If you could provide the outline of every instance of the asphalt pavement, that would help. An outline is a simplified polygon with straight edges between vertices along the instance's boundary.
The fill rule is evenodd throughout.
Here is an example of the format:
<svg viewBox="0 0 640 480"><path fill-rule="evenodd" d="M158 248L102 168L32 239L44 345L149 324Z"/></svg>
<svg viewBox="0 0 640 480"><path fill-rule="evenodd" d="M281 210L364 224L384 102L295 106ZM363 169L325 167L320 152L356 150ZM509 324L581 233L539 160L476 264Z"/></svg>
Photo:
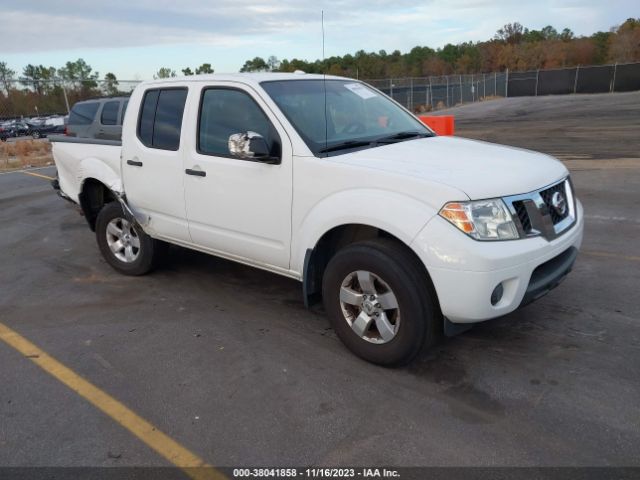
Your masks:
<svg viewBox="0 0 640 480"><path fill-rule="evenodd" d="M571 276L552 293L518 312L479 325L426 353L406 369L385 369L360 361L341 345L320 308L305 310L299 282L174 246L154 274L135 278L118 275L101 258L93 235L73 206L57 197L44 176L54 176L55 168L0 174L0 324L4 324L210 464L217 466L389 465L404 466L640 466L640 373L640 213L640 164L635 135L609 142L608 155L602 154L607 132L596 146L575 147L572 135L563 143L561 120L545 136L535 132L537 150L563 152L587 215L584 246ZM122 425L6 343L0 341L0 466L163 466L171 462ZM485 119L461 112L457 134L481 137L486 128L520 146L532 146L527 124L492 125ZM591 124L613 116L603 102L593 107ZM551 110L543 123L562 117L563 109Z"/></svg>

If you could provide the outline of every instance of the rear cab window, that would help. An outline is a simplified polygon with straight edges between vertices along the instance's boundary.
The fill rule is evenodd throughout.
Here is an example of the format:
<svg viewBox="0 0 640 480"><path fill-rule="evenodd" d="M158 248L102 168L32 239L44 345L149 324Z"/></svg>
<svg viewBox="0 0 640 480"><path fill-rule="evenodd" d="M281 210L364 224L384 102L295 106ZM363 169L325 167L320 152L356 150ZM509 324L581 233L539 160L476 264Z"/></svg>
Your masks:
<svg viewBox="0 0 640 480"><path fill-rule="evenodd" d="M99 107L99 102L85 102L75 104L72 109L70 114L68 124L73 125L89 125L93 123L95 117Z"/></svg>
<svg viewBox="0 0 640 480"><path fill-rule="evenodd" d="M181 128L187 92L187 88L172 88L152 89L146 91L144 95L138 121L137 134L140 141L147 147L168 150L178 150L180 142Z"/></svg>

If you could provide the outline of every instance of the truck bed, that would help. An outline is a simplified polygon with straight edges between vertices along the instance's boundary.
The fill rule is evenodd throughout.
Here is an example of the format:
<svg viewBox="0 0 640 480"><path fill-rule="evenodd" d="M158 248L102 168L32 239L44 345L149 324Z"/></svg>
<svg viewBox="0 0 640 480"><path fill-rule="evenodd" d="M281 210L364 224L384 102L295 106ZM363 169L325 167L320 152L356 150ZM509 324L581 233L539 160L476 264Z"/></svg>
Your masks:
<svg viewBox="0 0 640 480"><path fill-rule="evenodd" d="M102 172L100 180L111 189L115 191L121 191L121 173L120 164L121 142L114 141L57 136L50 138L54 160L57 170L60 188L63 194L76 203L84 181L92 177L85 172L90 171L94 172L98 171Z"/></svg>

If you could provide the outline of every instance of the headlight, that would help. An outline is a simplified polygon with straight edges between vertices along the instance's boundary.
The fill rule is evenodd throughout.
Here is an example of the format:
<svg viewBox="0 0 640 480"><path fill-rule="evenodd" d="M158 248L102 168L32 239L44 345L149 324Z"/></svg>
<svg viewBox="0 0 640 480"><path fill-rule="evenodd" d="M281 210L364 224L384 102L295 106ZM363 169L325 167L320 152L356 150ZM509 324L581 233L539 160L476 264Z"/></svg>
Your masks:
<svg viewBox="0 0 640 480"><path fill-rule="evenodd" d="M463 232L477 240L501 240L518 239L519 235L510 213L501 198L466 202L451 202L446 204L438 214L450 222Z"/></svg>

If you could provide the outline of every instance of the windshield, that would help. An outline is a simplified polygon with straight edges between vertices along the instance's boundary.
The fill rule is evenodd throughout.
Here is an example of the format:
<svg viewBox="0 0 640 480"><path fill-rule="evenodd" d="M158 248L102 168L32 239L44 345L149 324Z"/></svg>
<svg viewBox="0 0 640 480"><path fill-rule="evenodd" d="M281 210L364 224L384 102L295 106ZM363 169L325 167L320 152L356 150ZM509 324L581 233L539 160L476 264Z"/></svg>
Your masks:
<svg viewBox="0 0 640 480"><path fill-rule="evenodd" d="M359 82L348 80L287 80L262 82L261 85L282 111L314 154L318 156L335 155L354 148L369 148L390 143L428 136L432 134L423 124L398 106L386 96ZM327 121L325 125L325 87L326 89L326 115Z"/></svg>

